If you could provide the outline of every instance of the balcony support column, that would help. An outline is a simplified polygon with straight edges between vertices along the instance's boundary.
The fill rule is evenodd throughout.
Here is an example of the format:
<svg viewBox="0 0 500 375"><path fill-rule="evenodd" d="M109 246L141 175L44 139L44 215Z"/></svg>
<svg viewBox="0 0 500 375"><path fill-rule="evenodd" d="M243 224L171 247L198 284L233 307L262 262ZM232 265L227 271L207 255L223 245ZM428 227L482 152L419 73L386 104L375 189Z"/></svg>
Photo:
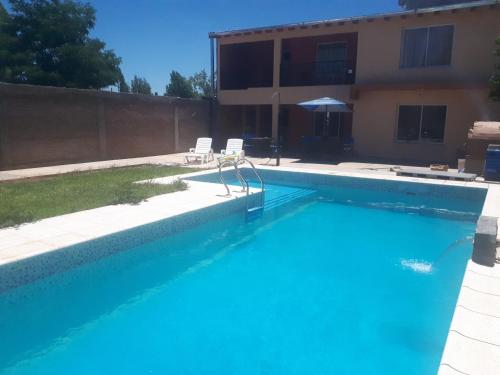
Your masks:
<svg viewBox="0 0 500 375"><path fill-rule="evenodd" d="M271 99L272 105L272 134L273 142L278 143L279 139L278 128L279 130L279 119L280 97L280 72L281 66L282 44L282 38L275 38L274 41L273 71L273 89L274 93Z"/></svg>
<svg viewBox="0 0 500 375"><path fill-rule="evenodd" d="M282 39L280 38L276 38L275 37L274 42L273 69L273 88L275 91L279 89L280 83L280 67L281 63L282 47Z"/></svg>
<svg viewBox="0 0 500 375"><path fill-rule="evenodd" d="M262 136L261 129L261 108L260 104L255 106L256 110L256 116L255 120L256 122L255 126L256 132L255 132L257 137L258 137Z"/></svg>
<svg viewBox="0 0 500 375"><path fill-rule="evenodd" d="M272 134L273 142L277 144L279 140L278 138L279 116L279 110L280 106L279 99L279 95L277 95L273 97L272 106Z"/></svg>

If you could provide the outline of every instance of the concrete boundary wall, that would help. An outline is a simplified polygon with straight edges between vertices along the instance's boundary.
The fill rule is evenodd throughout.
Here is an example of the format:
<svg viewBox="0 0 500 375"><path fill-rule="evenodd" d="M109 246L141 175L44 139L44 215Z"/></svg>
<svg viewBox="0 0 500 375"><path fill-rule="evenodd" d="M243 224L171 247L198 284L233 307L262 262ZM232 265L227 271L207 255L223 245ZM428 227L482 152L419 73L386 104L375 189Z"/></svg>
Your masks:
<svg viewBox="0 0 500 375"><path fill-rule="evenodd" d="M4 170L61 164L157 155L185 151L194 145L197 137L207 136L209 132L210 112L210 105L208 101L155 96L39 86L19 85L0 83L0 170Z"/></svg>

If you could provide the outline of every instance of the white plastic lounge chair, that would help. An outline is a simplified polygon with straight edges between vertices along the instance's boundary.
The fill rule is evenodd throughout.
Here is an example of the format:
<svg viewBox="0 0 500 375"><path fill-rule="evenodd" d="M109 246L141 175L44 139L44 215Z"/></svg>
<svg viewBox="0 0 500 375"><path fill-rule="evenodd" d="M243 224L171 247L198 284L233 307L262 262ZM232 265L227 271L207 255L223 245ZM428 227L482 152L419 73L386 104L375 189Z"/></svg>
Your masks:
<svg viewBox="0 0 500 375"><path fill-rule="evenodd" d="M189 154L184 157L187 164L192 160L199 160L203 163L214 160L213 151L211 147L212 143L212 138L198 138L196 144L195 148L189 148Z"/></svg>
<svg viewBox="0 0 500 375"><path fill-rule="evenodd" d="M231 156L237 157L237 159L243 159L244 157L243 143L243 139L228 139L226 147L226 149L221 150L221 153L222 157L226 157Z"/></svg>

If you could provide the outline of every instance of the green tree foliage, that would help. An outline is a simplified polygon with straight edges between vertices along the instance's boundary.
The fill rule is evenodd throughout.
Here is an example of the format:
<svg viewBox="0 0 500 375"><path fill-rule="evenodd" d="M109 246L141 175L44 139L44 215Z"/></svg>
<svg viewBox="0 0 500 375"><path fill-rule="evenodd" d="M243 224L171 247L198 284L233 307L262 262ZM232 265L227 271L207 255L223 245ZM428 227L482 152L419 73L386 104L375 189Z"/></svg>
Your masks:
<svg viewBox="0 0 500 375"><path fill-rule="evenodd" d="M132 94L133 93L140 94L147 94L151 95L152 93L150 84L149 84L145 78L139 77L135 75L130 85Z"/></svg>
<svg viewBox="0 0 500 375"><path fill-rule="evenodd" d="M399 0L399 5L409 10L420 8L425 8L446 5L450 5L454 4L467 3L474 1L475 0Z"/></svg>
<svg viewBox="0 0 500 375"><path fill-rule="evenodd" d="M8 82L96 89L117 84L121 73L119 67L121 60L113 51L105 49L105 43L98 39L89 37L90 30L95 26L95 11L90 5L74 0L9 0L11 11L9 15L4 8L0 10L0 74L0 80Z"/></svg>
<svg viewBox="0 0 500 375"><path fill-rule="evenodd" d="M201 70L200 72L194 74L188 78L184 77L178 71L172 71L170 75L170 81L167 85L165 95L183 98L209 98L213 96L211 85L205 70Z"/></svg>
<svg viewBox="0 0 500 375"><path fill-rule="evenodd" d="M8 13L3 5L0 2L0 24L4 22L8 17Z"/></svg>
<svg viewBox="0 0 500 375"><path fill-rule="evenodd" d="M7 11L4 6L0 2L0 38L4 38L7 31L8 30L6 30L10 20L10 17ZM1 39L0 42L0 46L3 46L3 39Z"/></svg>
<svg viewBox="0 0 500 375"><path fill-rule="evenodd" d="M204 69L199 72L192 75L189 79L196 97L208 98L213 97L211 84L208 78L206 71Z"/></svg>
<svg viewBox="0 0 500 375"><path fill-rule="evenodd" d="M495 101L500 101L500 63L496 63L495 71L492 75L490 79L490 98ZM497 47L494 52L495 56L499 57L500 59L500 37L497 37L496 42Z"/></svg>
<svg viewBox="0 0 500 375"><path fill-rule="evenodd" d="M13 71L12 66L18 63L25 63L25 62L29 56L26 54L18 51L19 45L19 41L12 32L12 19L1 3L0 6L0 80L5 81L11 81L11 77L13 76Z"/></svg>
<svg viewBox="0 0 500 375"><path fill-rule="evenodd" d="M120 75L119 80L117 85L118 87L118 91L124 93L128 93L130 92L130 88L125 79L122 73L120 71Z"/></svg>
<svg viewBox="0 0 500 375"><path fill-rule="evenodd" d="M166 95L171 96L183 98L194 98L196 95L194 90L192 84L191 80L184 77L178 72L173 70L170 74L170 81L168 85L167 83L166 90Z"/></svg>

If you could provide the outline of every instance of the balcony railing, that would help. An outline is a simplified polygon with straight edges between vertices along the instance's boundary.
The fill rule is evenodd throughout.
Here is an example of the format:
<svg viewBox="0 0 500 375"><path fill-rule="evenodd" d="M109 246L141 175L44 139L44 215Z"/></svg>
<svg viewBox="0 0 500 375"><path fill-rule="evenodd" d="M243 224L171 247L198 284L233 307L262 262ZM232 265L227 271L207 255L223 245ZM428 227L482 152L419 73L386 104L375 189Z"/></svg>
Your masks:
<svg viewBox="0 0 500 375"><path fill-rule="evenodd" d="M242 67L236 67L221 69L221 90L237 90L261 87L272 87L273 83L273 68L271 64L270 66L254 66L250 68Z"/></svg>
<svg viewBox="0 0 500 375"><path fill-rule="evenodd" d="M353 64L345 60L339 60L335 61L328 61L301 63L282 63L280 71L280 86L304 86L327 85L332 85L353 84L355 79Z"/></svg>

